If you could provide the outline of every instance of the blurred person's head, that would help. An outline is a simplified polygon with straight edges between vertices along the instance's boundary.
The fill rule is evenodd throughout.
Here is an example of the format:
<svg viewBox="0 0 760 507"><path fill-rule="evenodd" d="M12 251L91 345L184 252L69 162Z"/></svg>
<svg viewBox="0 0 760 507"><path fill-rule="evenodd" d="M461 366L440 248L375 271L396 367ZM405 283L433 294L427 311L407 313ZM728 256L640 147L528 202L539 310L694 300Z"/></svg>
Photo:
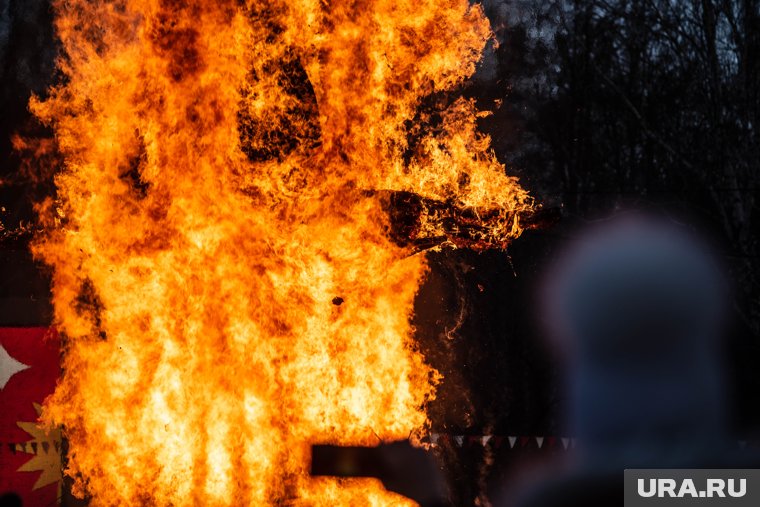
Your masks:
<svg viewBox="0 0 760 507"><path fill-rule="evenodd" d="M707 246L688 230L674 223L642 216L622 216L607 221L582 235L559 260L546 285L546 314L555 343L565 352L569 401L569 430L578 438L578 455L583 466L590 469L685 466L717 452L725 437L726 415L719 345L727 290L720 270Z"/></svg>

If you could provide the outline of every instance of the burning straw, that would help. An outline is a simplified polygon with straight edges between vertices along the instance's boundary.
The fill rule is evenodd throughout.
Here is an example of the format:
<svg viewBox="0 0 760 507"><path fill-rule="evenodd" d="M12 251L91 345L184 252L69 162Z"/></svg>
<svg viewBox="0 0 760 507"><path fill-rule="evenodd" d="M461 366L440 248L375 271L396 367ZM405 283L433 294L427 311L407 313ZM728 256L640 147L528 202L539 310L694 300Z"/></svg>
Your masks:
<svg viewBox="0 0 760 507"><path fill-rule="evenodd" d="M404 437L426 426L425 403L432 399L438 376L416 349L409 319L427 261L411 252L435 246L503 246L522 232L520 216L530 214L533 202L490 152L489 139L476 131L477 110L472 102L459 99L431 113L419 113L422 98L451 90L471 75L491 32L481 9L465 0L303 1L60 0L55 2L57 31L65 51L58 64L65 79L43 100L32 100L33 113L53 127L65 163L56 176L57 197L39 205L44 231L34 240L34 254L52 266L55 323L66 338L64 375L42 414L48 424L63 424L69 443L68 474L75 478L75 494L91 496L93 505L398 505L406 502L371 481L311 480L307 474L308 443L316 441L359 446ZM386 193L417 197L415 234L406 241L393 227ZM467 220L453 226L446 209ZM435 241L443 236L468 241Z"/></svg>

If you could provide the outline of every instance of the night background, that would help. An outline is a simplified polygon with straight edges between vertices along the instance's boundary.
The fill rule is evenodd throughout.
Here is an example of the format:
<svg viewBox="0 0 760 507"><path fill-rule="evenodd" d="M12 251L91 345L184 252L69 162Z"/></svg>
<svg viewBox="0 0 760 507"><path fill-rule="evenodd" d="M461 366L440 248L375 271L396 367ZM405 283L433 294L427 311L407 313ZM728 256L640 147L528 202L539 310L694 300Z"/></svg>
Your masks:
<svg viewBox="0 0 760 507"><path fill-rule="evenodd" d="M425 358L445 375L430 411L434 433L454 436L562 436L563 397L557 356L544 338L536 292L548 263L584 226L622 209L645 208L696 226L717 246L733 284L731 331L725 347L729 358L733 407L731 421L737 440L754 440L760 424L760 270L760 130L760 0L502 1L483 1L495 34L476 75L457 94L476 98L480 107L495 113L481 120L481 130L490 134L496 155L544 207L561 210L561 220L551 227L527 232L504 252L441 251L429 254L432 269L418 296L414 323ZM50 176L30 165L27 148L14 138L53 138L31 115L27 106L31 94L43 95L56 78L55 59L57 52L49 3L41 0L0 0L0 327L47 326L51 319L48 275L26 250L35 222L33 204L52 192ZM456 505L484 505L523 464L561 448L539 450L533 442L513 448L505 444L486 453L475 437L458 443L452 438L441 441L440 454L445 462ZM51 139L43 156L55 161L55 145Z"/></svg>

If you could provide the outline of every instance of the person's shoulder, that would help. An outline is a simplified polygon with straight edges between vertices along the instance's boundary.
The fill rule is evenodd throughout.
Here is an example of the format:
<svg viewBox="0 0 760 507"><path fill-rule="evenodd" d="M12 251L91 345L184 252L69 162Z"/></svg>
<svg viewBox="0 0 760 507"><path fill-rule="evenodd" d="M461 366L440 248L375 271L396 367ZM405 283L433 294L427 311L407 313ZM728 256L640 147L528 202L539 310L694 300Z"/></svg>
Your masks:
<svg viewBox="0 0 760 507"><path fill-rule="evenodd" d="M623 490L624 484L622 474L608 474L606 475L576 475L553 479L536 486L520 497L514 507L614 507L623 504Z"/></svg>

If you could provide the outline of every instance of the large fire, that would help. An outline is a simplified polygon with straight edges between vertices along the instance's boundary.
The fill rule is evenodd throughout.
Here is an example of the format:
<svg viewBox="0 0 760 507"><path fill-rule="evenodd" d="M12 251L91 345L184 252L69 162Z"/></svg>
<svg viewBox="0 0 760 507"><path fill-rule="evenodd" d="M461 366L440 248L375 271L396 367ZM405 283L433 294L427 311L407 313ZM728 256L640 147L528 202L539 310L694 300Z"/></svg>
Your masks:
<svg viewBox="0 0 760 507"><path fill-rule="evenodd" d="M364 445L406 437L426 427L425 403L432 399L438 376L416 349L409 320L427 261L419 250L446 243L456 246L502 246L521 232L519 213L530 210L532 201L490 152L488 138L476 132L478 112L472 102L436 100L469 78L491 33L482 9L464 0L114 0L56 0L57 28L63 49L61 84L30 105L37 116L53 126L65 163L56 180L58 196L39 206L46 230L34 243L35 254L53 267L55 323L66 338L63 379L45 406L44 421L63 425L69 444L67 473L75 478L75 494L91 496L92 505L205 505L399 505L408 503L372 480L311 479L307 474L310 442ZM415 219L392 223L405 202ZM459 213L464 220L454 224L447 213Z"/></svg>

